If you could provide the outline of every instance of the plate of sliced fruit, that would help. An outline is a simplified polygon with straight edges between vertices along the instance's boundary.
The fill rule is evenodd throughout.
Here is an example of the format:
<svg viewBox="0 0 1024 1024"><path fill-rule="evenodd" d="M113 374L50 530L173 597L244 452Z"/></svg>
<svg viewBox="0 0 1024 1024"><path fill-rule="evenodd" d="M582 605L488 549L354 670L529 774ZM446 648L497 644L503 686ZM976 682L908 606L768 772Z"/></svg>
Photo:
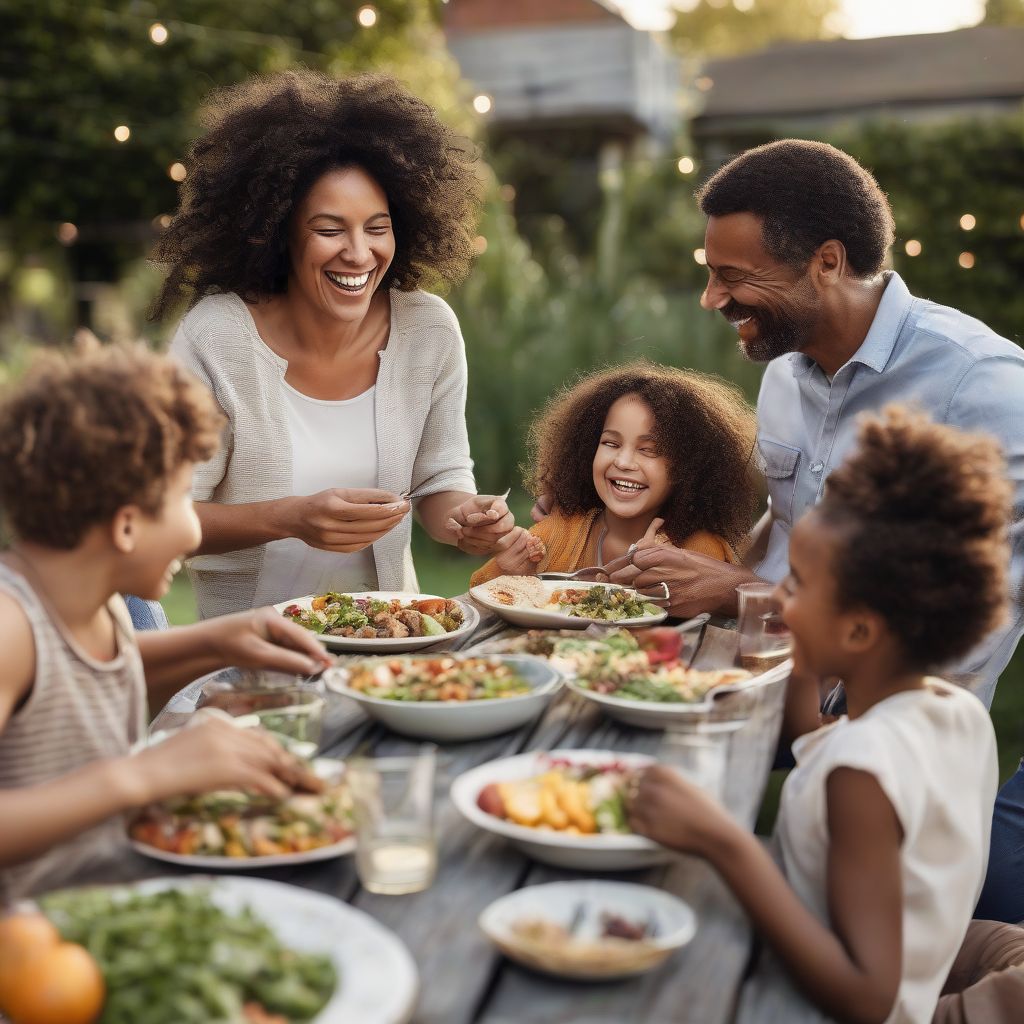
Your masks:
<svg viewBox="0 0 1024 1024"><path fill-rule="evenodd" d="M669 852L651 840L633 833L628 826L625 807L625 788L633 773L653 762L650 756L603 750L578 749L528 753L485 763L459 776L452 785L451 796L456 807L474 826L508 839L537 860L557 866L585 870L606 870L642 868L669 858Z"/></svg>

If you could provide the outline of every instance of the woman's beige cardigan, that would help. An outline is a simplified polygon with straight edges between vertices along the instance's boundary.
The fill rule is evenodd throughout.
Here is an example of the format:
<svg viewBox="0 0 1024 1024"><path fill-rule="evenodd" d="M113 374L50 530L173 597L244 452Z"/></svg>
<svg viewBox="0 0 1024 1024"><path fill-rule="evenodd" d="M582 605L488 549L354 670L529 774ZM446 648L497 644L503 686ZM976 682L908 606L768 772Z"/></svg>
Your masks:
<svg viewBox="0 0 1024 1024"><path fill-rule="evenodd" d="M379 487L396 493L412 490L476 492L465 419L467 371L463 339L455 314L443 300L429 293L391 291L391 334L380 356L375 405ZM245 302L231 293L204 297L182 320L171 344L171 353L209 386L228 419L220 449L210 461L195 468L194 500L233 504L263 501L290 496L292 484L291 450L282 392L287 363L262 342ZM249 608L259 580L265 544L224 554L195 556L187 563L201 618ZM372 546L381 590L419 590L410 551L411 516ZM302 595L281 594L279 600Z"/></svg>

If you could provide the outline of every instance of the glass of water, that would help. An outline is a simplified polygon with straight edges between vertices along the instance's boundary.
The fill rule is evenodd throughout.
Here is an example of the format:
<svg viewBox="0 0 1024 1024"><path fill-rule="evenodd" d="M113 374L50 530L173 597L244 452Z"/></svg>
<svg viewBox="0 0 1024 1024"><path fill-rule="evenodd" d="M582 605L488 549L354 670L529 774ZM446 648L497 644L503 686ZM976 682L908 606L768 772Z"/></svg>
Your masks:
<svg viewBox="0 0 1024 1024"><path fill-rule="evenodd" d="M739 661L741 666L755 674L766 672L790 656L792 647L791 634L782 619L778 603L774 597L775 585L766 583L750 583L737 586L739 609Z"/></svg>
<svg viewBox="0 0 1024 1024"><path fill-rule="evenodd" d="M682 776L720 801L724 799L726 773L728 736L725 732L713 731L670 729L665 732L658 759L663 764L676 770Z"/></svg>
<svg viewBox="0 0 1024 1024"><path fill-rule="evenodd" d="M356 867L362 885L370 892L387 895L414 893L427 888L433 880L436 870L436 846L433 828L434 783L436 748L425 745L416 756L403 757L355 758L348 764L348 775L354 806L357 842Z"/></svg>

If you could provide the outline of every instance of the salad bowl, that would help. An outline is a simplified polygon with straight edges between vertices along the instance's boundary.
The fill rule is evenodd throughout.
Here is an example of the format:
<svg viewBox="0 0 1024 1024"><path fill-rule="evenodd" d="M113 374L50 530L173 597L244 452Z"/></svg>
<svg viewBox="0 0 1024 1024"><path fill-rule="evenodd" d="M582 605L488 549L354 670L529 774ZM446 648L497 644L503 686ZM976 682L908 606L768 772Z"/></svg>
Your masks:
<svg viewBox="0 0 1024 1024"><path fill-rule="evenodd" d="M486 737L516 729L539 715L562 685L562 675L542 659L525 655L472 658L456 655L395 658L376 658L326 670L323 677L327 689L355 700L370 716L393 731L411 737L440 741L462 741ZM446 698L445 678L468 677L475 682L475 696L467 697L463 691L455 698ZM378 677L371 680L368 693L362 682L367 675ZM511 688L500 683L505 678L516 681Z"/></svg>

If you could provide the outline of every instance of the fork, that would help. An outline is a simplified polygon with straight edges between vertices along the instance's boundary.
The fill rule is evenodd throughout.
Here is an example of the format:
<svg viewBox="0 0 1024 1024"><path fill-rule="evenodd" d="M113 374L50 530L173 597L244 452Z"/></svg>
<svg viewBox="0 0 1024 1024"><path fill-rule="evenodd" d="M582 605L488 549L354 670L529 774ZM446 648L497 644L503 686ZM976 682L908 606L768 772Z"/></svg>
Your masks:
<svg viewBox="0 0 1024 1024"><path fill-rule="evenodd" d="M401 499L408 501L424 496L427 492L427 488L422 488L409 492L403 492L400 496ZM506 500L510 494L511 488L509 487L503 494L495 497L501 500Z"/></svg>

